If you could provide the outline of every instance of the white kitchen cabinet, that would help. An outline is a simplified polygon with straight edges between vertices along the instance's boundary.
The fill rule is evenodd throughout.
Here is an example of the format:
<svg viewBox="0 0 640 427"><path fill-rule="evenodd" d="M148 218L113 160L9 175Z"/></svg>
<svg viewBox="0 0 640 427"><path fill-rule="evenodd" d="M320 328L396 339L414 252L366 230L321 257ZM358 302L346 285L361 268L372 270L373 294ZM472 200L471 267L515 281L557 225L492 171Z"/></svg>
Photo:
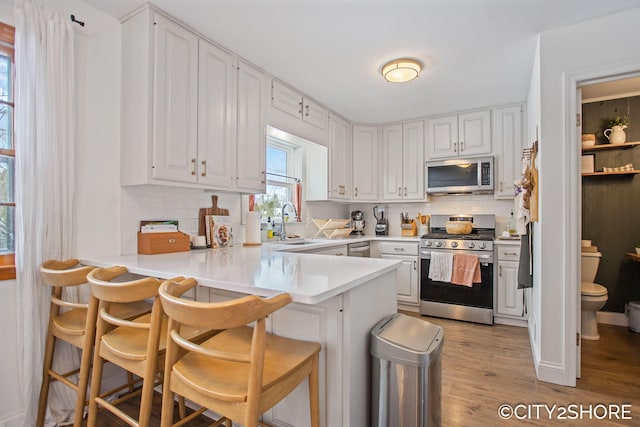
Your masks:
<svg viewBox="0 0 640 427"><path fill-rule="evenodd" d="M272 106L303 121L321 129L326 129L328 117L328 110L319 104L291 89L277 81L273 79L272 84Z"/></svg>
<svg viewBox="0 0 640 427"><path fill-rule="evenodd" d="M155 184L246 192L265 192L265 115L270 81L268 77L151 7L146 6L122 22L122 79L121 186Z"/></svg>
<svg viewBox="0 0 640 427"><path fill-rule="evenodd" d="M494 162L495 172L495 188L494 195L496 199L510 198L514 198L514 181L520 177L521 173L521 154L523 139L523 105L517 105L494 109L492 113L493 122L492 127L495 152Z"/></svg>
<svg viewBox="0 0 640 427"><path fill-rule="evenodd" d="M382 198L386 200L421 201L425 199L423 178L424 160L424 121L417 121L383 127L382 147L383 183Z"/></svg>
<svg viewBox="0 0 640 427"><path fill-rule="evenodd" d="M523 289L518 289L519 246L519 242L516 244L496 244L497 261L495 274L497 275L495 295L495 306L494 321L497 323L504 323L516 325L525 326L527 317L525 298L525 293Z"/></svg>
<svg viewBox="0 0 640 427"><path fill-rule="evenodd" d="M237 65L236 60L231 54L201 39L199 43L198 114L198 139L197 160L198 182L220 188L234 189L235 185L236 109Z"/></svg>
<svg viewBox="0 0 640 427"><path fill-rule="evenodd" d="M419 305L419 267L420 265L418 253L419 247L418 243L396 242L383 242L379 245L381 258L402 260L402 266L398 269L397 292L397 302L409 305Z"/></svg>
<svg viewBox="0 0 640 427"><path fill-rule="evenodd" d="M268 76L243 61L238 61L237 123L236 190L251 193L264 193L266 189L266 123L265 112L268 98L269 80Z"/></svg>
<svg viewBox="0 0 640 427"><path fill-rule="evenodd" d="M308 249L310 250L300 251L300 253L307 253L320 254L338 256L348 256L348 248L346 244L342 245L333 246L326 248Z"/></svg>
<svg viewBox="0 0 640 427"><path fill-rule="evenodd" d="M197 182L197 112L198 90L198 37L190 31L159 14L155 14L153 30L155 44L153 70L155 77L153 91L153 166L152 175L154 179L184 182Z"/></svg>
<svg viewBox="0 0 640 427"><path fill-rule="evenodd" d="M351 196L352 138L351 126L346 121L335 115L330 115L329 122L329 200L349 200Z"/></svg>
<svg viewBox="0 0 640 427"><path fill-rule="evenodd" d="M378 164L378 131L376 127L355 125L352 130L353 135L352 160L353 165L352 172L352 179L353 191L352 200L357 201L378 201L378 169L373 166Z"/></svg>
<svg viewBox="0 0 640 427"><path fill-rule="evenodd" d="M491 111L483 110L442 117L427 119L426 154L427 160L456 157L481 155L491 153Z"/></svg>

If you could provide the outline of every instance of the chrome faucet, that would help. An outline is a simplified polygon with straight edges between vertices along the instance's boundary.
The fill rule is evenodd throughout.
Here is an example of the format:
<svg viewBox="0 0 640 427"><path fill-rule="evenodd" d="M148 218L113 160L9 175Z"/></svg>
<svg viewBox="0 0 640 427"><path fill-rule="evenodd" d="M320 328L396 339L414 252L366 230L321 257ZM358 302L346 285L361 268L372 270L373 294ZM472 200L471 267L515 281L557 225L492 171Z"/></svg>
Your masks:
<svg viewBox="0 0 640 427"><path fill-rule="evenodd" d="M294 205L288 202L285 202L282 206L281 217L281 221L280 240L286 240L285 219L285 209L288 205L289 206L293 209L295 217L297 217L297 211Z"/></svg>

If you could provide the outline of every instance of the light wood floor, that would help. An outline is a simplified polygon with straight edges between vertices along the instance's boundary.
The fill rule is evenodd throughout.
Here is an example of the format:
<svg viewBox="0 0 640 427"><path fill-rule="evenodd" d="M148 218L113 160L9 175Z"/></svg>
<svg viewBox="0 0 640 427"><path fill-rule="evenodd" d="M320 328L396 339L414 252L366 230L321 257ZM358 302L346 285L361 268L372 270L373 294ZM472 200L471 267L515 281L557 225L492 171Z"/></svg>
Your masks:
<svg viewBox="0 0 640 427"><path fill-rule="evenodd" d="M564 387L536 380L527 329L502 325L489 326L436 318L420 317L444 327L444 344L442 356L442 427L545 426L570 426L585 427L640 426L640 335L618 326L599 325L601 341L582 341L582 378L578 380L577 387ZM546 419L546 412L541 410L539 419L503 420L498 417L498 408L504 404L514 405L521 404L567 405L572 404L631 404L631 420L610 421L590 420L557 421L557 417ZM101 410L98 425L102 427L124 426L124 423ZM159 425L160 403L158 397L151 426ZM204 426L208 420L203 416L188 426ZM134 414L138 407L132 406L131 410ZM419 317L417 313L404 313Z"/></svg>
<svg viewBox="0 0 640 427"><path fill-rule="evenodd" d="M601 341L582 341L582 378L578 380L577 387L564 387L536 380L527 329L512 326L498 325L489 326L436 318L421 317L444 328L444 339L442 371L442 427L529 426L640 426L640 335L629 331L623 327L608 325L599 325ZM547 419L547 412L541 409L540 418L521 420L502 420L498 415L498 408L504 404L515 405L520 403L529 404L565 405L576 404L631 404L631 420L567 420ZM404 313L408 315L419 316L413 313Z"/></svg>

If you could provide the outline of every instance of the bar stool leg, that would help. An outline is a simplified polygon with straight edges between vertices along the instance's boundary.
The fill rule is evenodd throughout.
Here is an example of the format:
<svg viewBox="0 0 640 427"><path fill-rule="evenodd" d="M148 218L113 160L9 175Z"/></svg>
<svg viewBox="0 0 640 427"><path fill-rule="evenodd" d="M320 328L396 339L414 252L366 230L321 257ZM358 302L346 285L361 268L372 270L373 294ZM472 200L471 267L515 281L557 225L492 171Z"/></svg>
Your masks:
<svg viewBox="0 0 640 427"><path fill-rule="evenodd" d="M319 419L319 379L318 354L316 353L313 359L312 365L312 369L309 378L309 388L311 420L311 427L319 427L320 424Z"/></svg>
<svg viewBox="0 0 640 427"><path fill-rule="evenodd" d="M44 425L49 391L50 382L51 380L50 371L52 367L53 357L56 339L52 334L48 333L46 343L44 361L43 376L40 393L38 411L36 426L41 427Z"/></svg>

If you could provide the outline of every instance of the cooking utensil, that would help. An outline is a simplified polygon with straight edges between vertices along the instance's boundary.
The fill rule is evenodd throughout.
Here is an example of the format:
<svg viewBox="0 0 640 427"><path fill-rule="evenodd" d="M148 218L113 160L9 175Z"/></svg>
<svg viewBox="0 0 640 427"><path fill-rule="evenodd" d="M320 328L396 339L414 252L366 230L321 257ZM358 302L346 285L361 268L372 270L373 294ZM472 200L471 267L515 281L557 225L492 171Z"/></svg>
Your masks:
<svg viewBox="0 0 640 427"><path fill-rule="evenodd" d="M445 225L446 232L450 234L470 234L473 228L473 223L469 221L459 220L453 221L447 221Z"/></svg>

